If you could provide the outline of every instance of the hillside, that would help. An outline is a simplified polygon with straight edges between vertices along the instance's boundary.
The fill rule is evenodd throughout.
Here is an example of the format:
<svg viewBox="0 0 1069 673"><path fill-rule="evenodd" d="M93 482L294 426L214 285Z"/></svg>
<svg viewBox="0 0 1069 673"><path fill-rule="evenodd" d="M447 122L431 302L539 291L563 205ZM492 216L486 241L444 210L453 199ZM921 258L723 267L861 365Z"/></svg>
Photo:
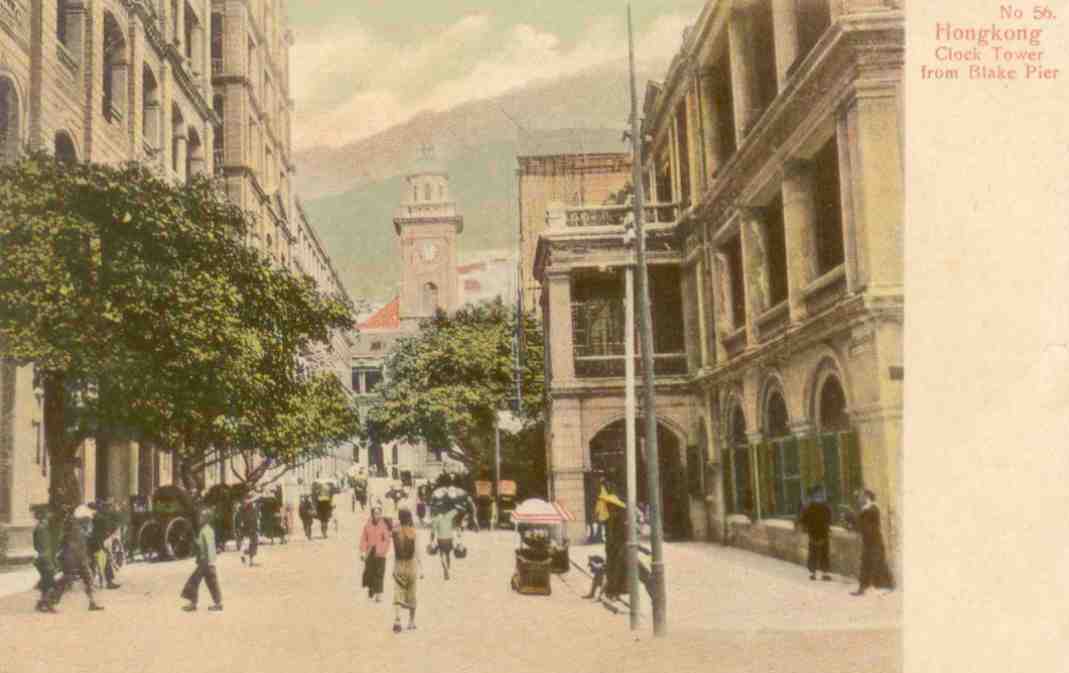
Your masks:
<svg viewBox="0 0 1069 673"><path fill-rule="evenodd" d="M591 151L591 136L599 146L627 151L619 139L629 114L625 70L622 63L562 79L534 84L493 99L473 101L443 112L425 113L374 136L339 148L315 148L296 154L299 169L296 187L342 278L354 297L380 301L391 298L398 282L396 237L392 224L393 213L400 200L404 171L411 165L421 145L430 141L449 168L453 195L465 217L465 230L458 243L461 254L491 248L510 248L516 242L516 153L538 153L545 130L586 129L582 132L554 133L553 149L559 151L562 139L576 138L570 151Z"/></svg>

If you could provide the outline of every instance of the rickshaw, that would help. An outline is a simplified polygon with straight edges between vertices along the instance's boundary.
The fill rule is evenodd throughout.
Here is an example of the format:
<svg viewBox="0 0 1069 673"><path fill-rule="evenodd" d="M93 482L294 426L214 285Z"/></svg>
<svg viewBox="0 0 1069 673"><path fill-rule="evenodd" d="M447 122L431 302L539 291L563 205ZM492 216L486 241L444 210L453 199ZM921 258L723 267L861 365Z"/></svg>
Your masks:
<svg viewBox="0 0 1069 673"><path fill-rule="evenodd" d="M288 528L283 513L283 503L281 497L269 496L258 498L260 518L260 532L261 536L270 540L274 545L276 541L282 544L287 544Z"/></svg>
<svg viewBox="0 0 1069 673"><path fill-rule="evenodd" d="M236 485L216 484L207 491L204 501L212 509L213 515L212 524L215 534L217 551L224 551L227 542L233 540L236 544L239 536L240 526L238 520L238 512L243 496L242 489Z"/></svg>
<svg viewBox="0 0 1069 673"><path fill-rule="evenodd" d="M142 496L131 496L130 519L132 531L136 531L134 535L135 550L140 554L143 560L184 559L192 555L195 534L194 523L194 503L188 493L178 486L170 485L159 487L151 499Z"/></svg>

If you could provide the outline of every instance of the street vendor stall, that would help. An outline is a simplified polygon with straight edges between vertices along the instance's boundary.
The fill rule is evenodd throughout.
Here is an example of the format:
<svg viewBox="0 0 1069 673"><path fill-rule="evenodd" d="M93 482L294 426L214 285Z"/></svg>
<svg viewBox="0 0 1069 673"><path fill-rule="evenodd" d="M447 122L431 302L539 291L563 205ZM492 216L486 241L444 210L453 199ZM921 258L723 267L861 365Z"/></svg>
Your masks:
<svg viewBox="0 0 1069 673"><path fill-rule="evenodd" d="M548 574L567 572L570 565L568 540L564 533L566 522L573 521L574 517L569 510L558 503L535 498L526 500L513 510L511 518L520 536L521 546L516 552L516 570L512 582L513 589L521 593L550 594Z"/></svg>

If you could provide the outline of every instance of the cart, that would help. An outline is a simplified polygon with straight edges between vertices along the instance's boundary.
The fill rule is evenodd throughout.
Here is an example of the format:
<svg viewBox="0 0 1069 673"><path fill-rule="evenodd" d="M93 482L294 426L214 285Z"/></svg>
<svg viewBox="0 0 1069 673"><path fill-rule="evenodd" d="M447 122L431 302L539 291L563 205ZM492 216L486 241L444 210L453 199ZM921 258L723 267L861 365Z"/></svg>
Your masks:
<svg viewBox="0 0 1069 673"><path fill-rule="evenodd" d="M140 554L142 560L151 561L188 558L193 552L195 532L194 504L192 498L180 487L171 485L160 487L151 499L143 496L131 496L130 519L134 545L132 552Z"/></svg>
<svg viewBox="0 0 1069 673"><path fill-rule="evenodd" d="M277 541L282 544L287 543L288 529L283 513L283 503L281 497L261 497L258 501L260 516L260 535L270 540L273 544Z"/></svg>
<svg viewBox="0 0 1069 673"><path fill-rule="evenodd" d="M512 517L513 513L516 508L515 502L517 491L517 486L515 481L507 480L502 480L498 482L498 493L499 509L497 519L497 526L500 528L515 528L515 524Z"/></svg>
<svg viewBox="0 0 1069 673"><path fill-rule="evenodd" d="M521 535L521 547L515 550L515 571L511 579L511 588L521 594L528 595L551 595L551 567L550 540L545 531L538 529L527 529Z"/></svg>
<svg viewBox="0 0 1069 673"><path fill-rule="evenodd" d="M574 521L574 517L568 509L558 503L535 498L526 500L518 506L512 514L512 519L522 539L532 533L537 533L537 538L545 540L549 558L551 572L559 574L568 572L570 568L570 543L565 531L566 522Z"/></svg>

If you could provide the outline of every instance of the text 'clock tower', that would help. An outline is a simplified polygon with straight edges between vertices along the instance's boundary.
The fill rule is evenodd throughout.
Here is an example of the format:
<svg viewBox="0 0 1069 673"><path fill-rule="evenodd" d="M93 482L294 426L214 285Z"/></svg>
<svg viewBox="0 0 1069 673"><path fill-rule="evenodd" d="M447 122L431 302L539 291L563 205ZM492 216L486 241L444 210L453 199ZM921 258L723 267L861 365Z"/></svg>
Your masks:
<svg viewBox="0 0 1069 673"><path fill-rule="evenodd" d="M443 163L435 158L433 146L424 144L414 170L406 176L405 188L400 207L396 210L393 222L399 238L402 265L399 314L403 325L414 327L420 319L432 316L439 309L452 314L458 307L456 237L463 229L463 217L459 214L449 192L449 177Z"/></svg>

